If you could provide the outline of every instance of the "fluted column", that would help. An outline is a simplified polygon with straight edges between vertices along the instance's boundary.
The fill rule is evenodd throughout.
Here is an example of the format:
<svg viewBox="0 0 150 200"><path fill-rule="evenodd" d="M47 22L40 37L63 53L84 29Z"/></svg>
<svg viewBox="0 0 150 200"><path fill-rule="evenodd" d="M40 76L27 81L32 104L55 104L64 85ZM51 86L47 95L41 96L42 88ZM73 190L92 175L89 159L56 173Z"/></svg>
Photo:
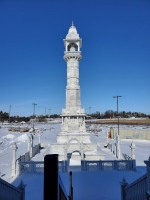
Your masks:
<svg viewBox="0 0 150 200"><path fill-rule="evenodd" d="M13 153L12 166L12 176L13 178L16 174L16 152L18 148L15 142L12 147Z"/></svg>

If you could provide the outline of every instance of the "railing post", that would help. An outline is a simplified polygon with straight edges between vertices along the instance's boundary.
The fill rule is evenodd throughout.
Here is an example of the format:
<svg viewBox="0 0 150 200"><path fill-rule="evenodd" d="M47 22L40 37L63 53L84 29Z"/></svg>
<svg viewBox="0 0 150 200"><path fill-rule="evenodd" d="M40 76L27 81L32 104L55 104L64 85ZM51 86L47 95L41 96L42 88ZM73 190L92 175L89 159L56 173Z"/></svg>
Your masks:
<svg viewBox="0 0 150 200"><path fill-rule="evenodd" d="M32 133L31 135L31 144L30 153L30 157L33 157L33 142L34 138Z"/></svg>
<svg viewBox="0 0 150 200"><path fill-rule="evenodd" d="M68 146L66 142L63 147L64 151L64 165L65 171L68 171L68 165L67 156L67 152Z"/></svg>
<svg viewBox="0 0 150 200"><path fill-rule="evenodd" d="M120 135L116 134L116 156L119 160L120 158L120 141L119 136Z"/></svg>
<svg viewBox="0 0 150 200"><path fill-rule="evenodd" d="M84 160L81 160L81 171L84 171Z"/></svg>
<svg viewBox="0 0 150 200"><path fill-rule="evenodd" d="M81 160L84 160L84 146L82 142L81 142L80 146L81 156Z"/></svg>
<svg viewBox="0 0 150 200"><path fill-rule="evenodd" d="M147 166L147 194L148 200L150 200L150 156L148 160L149 161L144 161L144 162Z"/></svg>
<svg viewBox="0 0 150 200"><path fill-rule="evenodd" d="M21 199L21 200L25 200L25 189L26 185L24 184L22 180L21 181L18 187L22 192Z"/></svg>
<svg viewBox="0 0 150 200"><path fill-rule="evenodd" d="M113 145L111 144L110 143L111 147L111 151L113 154Z"/></svg>
<svg viewBox="0 0 150 200"><path fill-rule="evenodd" d="M102 162L103 161L99 160L99 169L101 172L102 168Z"/></svg>
<svg viewBox="0 0 150 200"><path fill-rule="evenodd" d="M31 139L29 135L28 137L28 150L29 154L31 150Z"/></svg>
<svg viewBox="0 0 150 200"><path fill-rule="evenodd" d="M132 168L135 172L136 170L136 166L135 153L135 142L134 144L133 140L130 147L131 149L132 163Z"/></svg>
<svg viewBox="0 0 150 200"><path fill-rule="evenodd" d="M16 162L16 175L19 175L20 173L20 159L17 159Z"/></svg>
<svg viewBox="0 0 150 200"><path fill-rule="evenodd" d="M132 141L130 148L131 148L131 153L132 159L135 159L135 143Z"/></svg>
<svg viewBox="0 0 150 200"><path fill-rule="evenodd" d="M73 200L73 193L72 180L72 172L70 171L69 175L70 173L70 183L69 196L68 195L69 199L69 200Z"/></svg>
<svg viewBox="0 0 150 200"><path fill-rule="evenodd" d="M116 141L114 144L113 152L114 150L114 154L116 157Z"/></svg>
<svg viewBox="0 0 150 200"><path fill-rule="evenodd" d="M12 146L13 153L12 166L12 175L10 176L14 177L16 174L16 152L18 148L15 142Z"/></svg>
<svg viewBox="0 0 150 200"><path fill-rule="evenodd" d="M121 200L125 200L125 190L124 189L128 184L124 178L123 179L121 183L120 181L121 191Z"/></svg>
<svg viewBox="0 0 150 200"><path fill-rule="evenodd" d="M58 200L59 193L58 184L58 154L52 154L50 155L46 155L44 158L44 200L50 200L50 199L54 200Z"/></svg>

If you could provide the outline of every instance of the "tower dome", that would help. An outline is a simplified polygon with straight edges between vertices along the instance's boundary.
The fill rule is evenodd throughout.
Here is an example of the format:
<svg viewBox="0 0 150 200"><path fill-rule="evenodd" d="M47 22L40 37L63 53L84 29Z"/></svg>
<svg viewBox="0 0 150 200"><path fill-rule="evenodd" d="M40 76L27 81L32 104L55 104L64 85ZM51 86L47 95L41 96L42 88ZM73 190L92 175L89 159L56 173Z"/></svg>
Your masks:
<svg viewBox="0 0 150 200"><path fill-rule="evenodd" d="M72 26L70 27L67 35L66 34L66 39L79 39L80 38L78 33L77 32L76 27L75 27L73 22L72 21Z"/></svg>

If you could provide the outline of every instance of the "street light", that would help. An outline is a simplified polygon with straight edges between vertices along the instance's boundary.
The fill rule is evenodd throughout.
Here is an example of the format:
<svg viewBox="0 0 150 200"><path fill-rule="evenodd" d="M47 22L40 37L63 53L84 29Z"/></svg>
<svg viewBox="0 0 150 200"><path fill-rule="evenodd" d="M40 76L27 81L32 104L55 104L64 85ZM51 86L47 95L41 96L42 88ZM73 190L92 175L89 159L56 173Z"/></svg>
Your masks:
<svg viewBox="0 0 150 200"><path fill-rule="evenodd" d="M123 97L121 96L113 96L113 98L117 98L117 110L118 122L118 136L119 134L119 121L118 108L118 98Z"/></svg>
<svg viewBox="0 0 150 200"><path fill-rule="evenodd" d="M35 113L35 106L38 104L32 103L33 106L34 104L33 116L33 133L34 131L34 125Z"/></svg>

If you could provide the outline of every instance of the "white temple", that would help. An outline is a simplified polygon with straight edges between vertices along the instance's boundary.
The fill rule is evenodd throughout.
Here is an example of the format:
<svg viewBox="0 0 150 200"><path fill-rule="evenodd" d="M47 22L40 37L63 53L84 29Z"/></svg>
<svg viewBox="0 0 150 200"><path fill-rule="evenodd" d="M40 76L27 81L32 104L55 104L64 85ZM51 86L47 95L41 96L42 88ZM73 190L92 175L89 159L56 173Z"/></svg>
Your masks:
<svg viewBox="0 0 150 200"><path fill-rule="evenodd" d="M90 133L86 133L85 118L85 110L81 108L80 94L79 77L79 62L82 58L80 49L82 45L82 40L77 32L76 28L72 22L72 26L69 29L68 33L64 41L65 50L64 54L64 58L67 63L67 75L66 98L66 108L62 109L62 113L61 118L62 116L61 132L57 136L57 143L50 144L50 154L59 154L59 160L67 160L68 155L73 154L74 152L78 152L80 154L73 157L77 159L96 160L103 160L105 157L104 153L97 147L97 143L91 142L90 137Z"/></svg>

